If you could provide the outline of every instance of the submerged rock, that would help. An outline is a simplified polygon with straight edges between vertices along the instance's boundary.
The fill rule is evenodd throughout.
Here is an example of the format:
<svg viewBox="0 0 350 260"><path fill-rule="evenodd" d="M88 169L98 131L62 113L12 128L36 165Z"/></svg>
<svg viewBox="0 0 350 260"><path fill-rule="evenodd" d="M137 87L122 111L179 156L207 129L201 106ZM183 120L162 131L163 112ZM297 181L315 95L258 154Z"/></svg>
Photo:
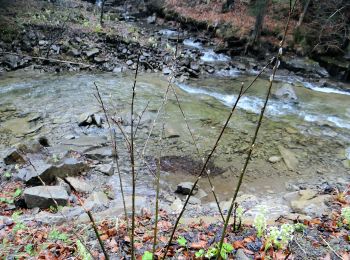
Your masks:
<svg viewBox="0 0 350 260"><path fill-rule="evenodd" d="M38 207L44 209L48 208L51 206L56 206L55 200L59 206L63 206L67 205L67 202L69 198L69 196L67 192L64 188L65 187L57 186L35 186L37 187L33 187L25 189L23 194L24 196L25 201L28 208L33 208Z"/></svg>
<svg viewBox="0 0 350 260"><path fill-rule="evenodd" d="M278 99L286 101L295 101L298 99L296 94L293 88L290 84L284 84L282 87L278 88L274 94L274 96Z"/></svg>
<svg viewBox="0 0 350 260"><path fill-rule="evenodd" d="M189 182L183 182L179 184L178 183L176 191L174 192L179 193L185 195L189 195L194 184L195 183ZM192 195L195 195L198 191L198 186L197 184L193 191Z"/></svg>

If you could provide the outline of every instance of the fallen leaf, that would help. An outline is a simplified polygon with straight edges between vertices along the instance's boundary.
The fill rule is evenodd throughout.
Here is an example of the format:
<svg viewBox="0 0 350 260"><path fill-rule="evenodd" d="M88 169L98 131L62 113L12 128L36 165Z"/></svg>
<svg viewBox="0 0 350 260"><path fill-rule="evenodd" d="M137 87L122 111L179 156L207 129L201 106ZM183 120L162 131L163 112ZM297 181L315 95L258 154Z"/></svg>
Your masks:
<svg viewBox="0 0 350 260"><path fill-rule="evenodd" d="M245 248L242 241L234 241L233 245L234 249Z"/></svg>
<svg viewBox="0 0 350 260"><path fill-rule="evenodd" d="M207 244L207 242L202 240L203 241L195 242L190 244L190 248L195 249L200 249L205 248L205 247Z"/></svg>

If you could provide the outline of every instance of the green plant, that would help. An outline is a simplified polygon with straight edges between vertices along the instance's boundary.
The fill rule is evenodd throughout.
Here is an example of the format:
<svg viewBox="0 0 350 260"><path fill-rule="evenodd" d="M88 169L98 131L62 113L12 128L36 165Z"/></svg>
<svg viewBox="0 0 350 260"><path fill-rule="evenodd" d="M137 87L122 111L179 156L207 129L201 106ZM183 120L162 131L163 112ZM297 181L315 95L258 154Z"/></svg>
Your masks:
<svg viewBox="0 0 350 260"><path fill-rule="evenodd" d="M60 209L61 211L63 207L61 206L57 206L59 207L53 206L52 205L49 207L49 211L52 213L56 213L60 211Z"/></svg>
<svg viewBox="0 0 350 260"><path fill-rule="evenodd" d="M349 228L350 226L350 207L345 207L343 208L342 208L341 212L341 216L346 222Z"/></svg>
<svg viewBox="0 0 350 260"><path fill-rule="evenodd" d="M54 229L49 233L48 238L51 240L60 240L64 242L68 242L68 235L66 233L60 232L56 229Z"/></svg>
<svg viewBox="0 0 350 260"><path fill-rule="evenodd" d="M205 253L204 249L200 249L199 251L195 253L195 256L196 258L200 258L204 256L205 254Z"/></svg>
<svg viewBox="0 0 350 260"><path fill-rule="evenodd" d="M85 247L80 240L77 240L76 244L77 246L77 252L79 257L84 260L90 260L94 259L92 257Z"/></svg>
<svg viewBox="0 0 350 260"><path fill-rule="evenodd" d="M147 251L145 251L142 257L142 260L153 260L153 254L151 252Z"/></svg>
<svg viewBox="0 0 350 260"><path fill-rule="evenodd" d="M185 247L187 245L187 241L183 236L179 236L179 238L177 240L178 244L181 246Z"/></svg>
<svg viewBox="0 0 350 260"><path fill-rule="evenodd" d="M13 216L11 216L13 220L16 224L14 226L12 230L13 233L17 233L18 231L26 229L26 225L21 221L19 217L21 213L20 211L16 211L11 215Z"/></svg>
<svg viewBox="0 0 350 260"><path fill-rule="evenodd" d="M227 259L228 258L228 254L232 252L234 248L233 247L232 245L228 243L224 243L221 250L220 254L223 259Z"/></svg>
<svg viewBox="0 0 350 260"><path fill-rule="evenodd" d="M10 179L12 176L11 172L6 172L5 171L4 176L6 179Z"/></svg>
<svg viewBox="0 0 350 260"><path fill-rule="evenodd" d="M292 240L295 229L294 225L288 224L284 224L279 228L274 226L270 227L268 235L266 237L265 250L266 250L273 246L277 247L278 249L282 249L286 247L291 240Z"/></svg>
<svg viewBox="0 0 350 260"><path fill-rule="evenodd" d="M204 254L204 250L202 251L197 252L198 254L198 256L196 253L196 257L201 257L204 255L204 257L209 258L209 259L218 255L219 251L219 245L217 244L213 247L209 248L205 254ZM228 254L230 254L233 250L234 249L232 245L228 243L223 243L222 249L221 250L220 255L222 259L228 259Z"/></svg>
<svg viewBox="0 0 350 260"><path fill-rule="evenodd" d="M17 188L15 192L14 192L12 196L15 198L20 196L22 193L22 189L18 188Z"/></svg>
<svg viewBox="0 0 350 260"><path fill-rule="evenodd" d="M260 208L259 212L256 216L254 220L253 226L257 231L257 237L261 238L264 234L266 230L266 209L264 208Z"/></svg>
<svg viewBox="0 0 350 260"><path fill-rule="evenodd" d="M25 247L25 252L30 255L32 256L34 253L34 246L31 244L27 244Z"/></svg>
<svg viewBox="0 0 350 260"><path fill-rule="evenodd" d="M217 256L218 252L218 251L217 247L212 247L208 249L205 255L205 257L210 259L211 258Z"/></svg>
<svg viewBox="0 0 350 260"><path fill-rule="evenodd" d="M301 223L296 223L294 226L296 232L300 232L300 233L304 232L305 228L306 230L306 225L305 225Z"/></svg>

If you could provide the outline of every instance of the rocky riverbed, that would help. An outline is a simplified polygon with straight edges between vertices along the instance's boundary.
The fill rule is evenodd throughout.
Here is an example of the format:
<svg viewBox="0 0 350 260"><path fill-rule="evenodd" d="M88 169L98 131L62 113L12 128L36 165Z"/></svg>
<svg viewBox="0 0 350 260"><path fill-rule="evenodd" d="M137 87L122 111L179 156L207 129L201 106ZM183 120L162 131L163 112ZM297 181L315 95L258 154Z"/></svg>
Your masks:
<svg viewBox="0 0 350 260"><path fill-rule="evenodd" d="M117 169L114 162L108 126L103 112L92 94L96 94L93 82L97 83L109 114L121 125L112 127L116 130L121 175L128 208L130 207L131 183L129 156L121 129L125 134L130 132L129 104L131 93L132 74L127 73L65 74L60 75L23 71L5 74L0 80L1 98L1 155L4 160L1 165L3 187L19 179L23 195L17 198L18 202L1 205L3 214L8 214L17 208L27 207L31 208L23 218L34 218L51 223L61 223L65 218L59 213L41 211L53 205L51 196L56 194L65 216L78 221L88 221L78 200L85 201L85 205L94 211L98 219L124 213ZM250 166L245 179L238 201L247 211L245 221L251 221L261 205L268 208L271 222L281 215L304 218L320 216L328 212L327 202L331 199L329 194L337 190L343 190L348 183L349 157L348 111L349 105L347 92L325 93L288 83L284 80L277 82ZM210 150L220 130L241 83L252 80L251 76L242 74L232 77L203 78L173 85L195 139L200 155L196 154L196 150L174 95L170 93L164 111L160 114L151 136L150 132L168 84L166 78L159 74L142 73L138 79L137 88L136 111L141 118L136 135L137 159L137 198L139 211L144 207L152 209L155 195L154 178L157 157L161 158L161 207L174 215L180 210L191 182L194 181L202 160ZM242 102L235 114L209 166L210 174L222 209L226 211L253 133L266 80L261 79ZM218 211L206 177L199 181L199 189L191 201L185 216L190 218L207 215L217 215ZM164 136L160 145L159 138L164 123ZM37 175L52 189L49 193ZM144 146L149 135L148 146ZM142 157L143 148L146 156Z"/></svg>

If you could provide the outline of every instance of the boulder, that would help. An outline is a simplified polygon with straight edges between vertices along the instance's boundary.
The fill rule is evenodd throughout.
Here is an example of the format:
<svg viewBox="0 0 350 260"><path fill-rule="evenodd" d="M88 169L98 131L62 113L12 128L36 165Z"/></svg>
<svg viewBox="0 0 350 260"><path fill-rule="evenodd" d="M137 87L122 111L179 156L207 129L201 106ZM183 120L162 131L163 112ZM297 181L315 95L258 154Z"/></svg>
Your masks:
<svg viewBox="0 0 350 260"><path fill-rule="evenodd" d="M100 115L89 112L88 112L81 114L79 117L78 125L81 126L86 126L95 125L99 127L102 127L102 118Z"/></svg>
<svg viewBox="0 0 350 260"><path fill-rule="evenodd" d="M285 163L288 169L291 170L295 171L297 168L299 163L298 159L297 159L295 154L291 151L281 146L278 146L278 148Z"/></svg>
<svg viewBox="0 0 350 260"><path fill-rule="evenodd" d="M9 54L4 56L4 64L6 64L9 68L14 69L18 68L20 64L20 60L19 56L15 55L14 55Z"/></svg>
<svg viewBox="0 0 350 260"><path fill-rule="evenodd" d="M274 96L278 99L286 101L295 101L298 99L295 92L293 88L290 84L284 84L282 87L278 88L274 94Z"/></svg>
<svg viewBox="0 0 350 260"><path fill-rule="evenodd" d="M98 148L90 150L89 150L84 153L86 157L91 159L98 160L102 160L106 158L110 158L113 156L113 152L111 147L100 147L102 148Z"/></svg>
<svg viewBox="0 0 350 260"><path fill-rule="evenodd" d="M78 160L74 158L65 158L61 163L56 165L52 165L47 163L43 160L39 159L32 160L31 162L35 168L35 170L31 165L24 168L20 169L17 175L17 178L23 181L27 184L32 185L42 185L41 180L45 182L45 184L49 184L53 182L57 177L64 178L70 176L76 176L80 174L80 173L89 169L89 166L83 162Z"/></svg>
<svg viewBox="0 0 350 260"><path fill-rule="evenodd" d="M63 206L67 205L67 202L69 198L69 196L67 192L63 187L59 186L35 186L37 187L26 188L23 193L26 204L28 208L33 208L38 207L44 209L48 208L51 206L56 206L56 205L55 200L59 206Z"/></svg>
<svg viewBox="0 0 350 260"><path fill-rule="evenodd" d="M319 217L326 213L328 210L326 203L331 199L331 195L319 195L317 191L309 189L304 190L288 193L283 197L288 203L292 210L297 213L304 214L308 216L315 217Z"/></svg>
<svg viewBox="0 0 350 260"><path fill-rule="evenodd" d="M185 195L189 195L194 184L195 183L189 182L183 182L179 184L178 183L176 191L174 192L179 193ZM198 191L198 186L197 184L194 190L193 189L193 194L191 195L195 195Z"/></svg>

